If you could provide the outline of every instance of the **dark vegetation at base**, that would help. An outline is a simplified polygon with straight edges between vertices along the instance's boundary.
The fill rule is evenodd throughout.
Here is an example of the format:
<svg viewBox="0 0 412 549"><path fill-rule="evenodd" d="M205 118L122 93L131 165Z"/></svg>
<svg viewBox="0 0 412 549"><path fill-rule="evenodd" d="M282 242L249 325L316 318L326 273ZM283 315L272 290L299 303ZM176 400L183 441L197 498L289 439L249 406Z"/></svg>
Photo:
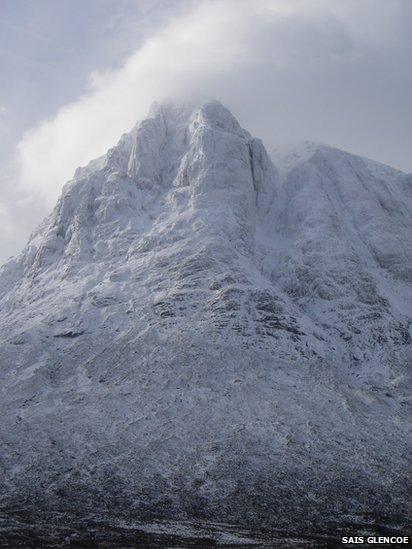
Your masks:
<svg viewBox="0 0 412 549"><path fill-rule="evenodd" d="M192 534L183 536L173 531L173 525L179 525L167 521L147 520L148 525L158 525L168 531L161 533L146 532L145 521L128 523L123 517L93 516L81 517L63 513L35 513L31 511L0 512L0 549L69 548L112 548L116 549L137 548L212 548L216 547L225 548L233 547L250 548L332 548L342 547L340 540L342 535L408 535L405 531L389 526L387 517L365 516L354 522L341 522L337 525L330 524L321 532L312 532L301 535L291 532L261 529L246 530L238 526L212 523L186 522L178 523L187 528L191 528ZM233 542L223 538L224 533L227 536L234 536ZM253 542L241 542L242 537ZM238 536L239 542L234 537Z"/></svg>

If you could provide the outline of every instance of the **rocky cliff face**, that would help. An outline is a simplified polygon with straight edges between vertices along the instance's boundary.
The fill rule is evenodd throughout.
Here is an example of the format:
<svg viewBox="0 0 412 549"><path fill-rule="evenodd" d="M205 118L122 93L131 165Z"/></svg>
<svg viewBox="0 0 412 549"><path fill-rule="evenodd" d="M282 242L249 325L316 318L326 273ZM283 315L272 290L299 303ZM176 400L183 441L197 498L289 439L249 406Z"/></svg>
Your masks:
<svg viewBox="0 0 412 549"><path fill-rule="evenodd" d="M303 154L274 155L277 171L260 140L251 137L222 105L214 101L195 109L184 106L153 106L151 113L103 157L78 170L66 186L55 209L32 236L22 254L0 270L1 462L1 507L113 513L138 516L206 519L277 528L326 530L332 524L366 519L374 514L401 525L406 499L407 453L407 367L410 360L410 284L412 271L410 177L389 167L325 146L307 146Z"/></svg>

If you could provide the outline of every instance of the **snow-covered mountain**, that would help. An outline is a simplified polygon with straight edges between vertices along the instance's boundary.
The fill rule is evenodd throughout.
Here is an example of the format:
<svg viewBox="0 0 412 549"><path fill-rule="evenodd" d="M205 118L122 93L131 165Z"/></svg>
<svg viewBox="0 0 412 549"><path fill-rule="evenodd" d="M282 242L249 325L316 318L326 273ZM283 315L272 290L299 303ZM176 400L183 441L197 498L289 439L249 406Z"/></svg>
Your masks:
<svg viewBox="0 0 412 549"><path fill-rule="evenodd" d="M220 102L211 102L199 107L159 105L106 155L77 170L74 179L67 183L53 212L34 233L20 256L8 262L0 271L1 458L0 501L3 509L21 508L110 513L179 519L200 519L262 527L322 531L350 522L387 521L402 525L407 489L407 370L411 355L411 316L412 240L411 177L391 168L327 146L306 144L303 150L274 155L276 169L260 140L251 137Z"/></svg>

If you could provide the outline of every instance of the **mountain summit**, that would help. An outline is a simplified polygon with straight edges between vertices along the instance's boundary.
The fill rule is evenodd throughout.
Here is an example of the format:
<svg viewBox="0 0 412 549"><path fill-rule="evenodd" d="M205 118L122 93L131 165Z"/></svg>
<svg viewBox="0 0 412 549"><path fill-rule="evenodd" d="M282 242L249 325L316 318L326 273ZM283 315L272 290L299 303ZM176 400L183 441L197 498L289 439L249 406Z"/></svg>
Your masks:
<svg viewBox="0 0 412 549"><path fill-rule="evenodd" d="M406 370L411 348L410 286L412 269L410 177L391 168L327 146L307 146L303 155L287 153L278 173L261 141L250 136L222 104L212 101L200 107L154 104L148 116L104 156L79 169L65 187L55 209L32 236L20 256L8 262L0 271L0 362L2 378L0 437L3 441L0 500L3 509L47 510L164 518L202 520L303 531L329 531L332 526L375 520L401 526L406 497L407 455Z"/></svg>

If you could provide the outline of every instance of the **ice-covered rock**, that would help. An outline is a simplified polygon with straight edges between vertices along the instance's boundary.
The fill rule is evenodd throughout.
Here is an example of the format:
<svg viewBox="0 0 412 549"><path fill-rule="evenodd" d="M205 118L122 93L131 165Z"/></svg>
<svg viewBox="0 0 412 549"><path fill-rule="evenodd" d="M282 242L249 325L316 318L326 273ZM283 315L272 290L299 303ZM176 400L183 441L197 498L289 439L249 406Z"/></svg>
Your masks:
<svg viewBox="0 0 412 549"><path fill-rule="evenodd" d="M406 495L407 455L407 368L410 352L411 217L409 175L327 146L307 146L303 155L294 154L281 162L279 175L260 140L252 138L221 103L211 102L199 107L154 104L150 114L103 157L80 169L65 187L56 207L31 238L21 255L0 270L1 462L1 506L11 508L114 513L136 516L203 519L279 528L327 530L334 523L364 521L368 513L401 524Z"/></svg>

